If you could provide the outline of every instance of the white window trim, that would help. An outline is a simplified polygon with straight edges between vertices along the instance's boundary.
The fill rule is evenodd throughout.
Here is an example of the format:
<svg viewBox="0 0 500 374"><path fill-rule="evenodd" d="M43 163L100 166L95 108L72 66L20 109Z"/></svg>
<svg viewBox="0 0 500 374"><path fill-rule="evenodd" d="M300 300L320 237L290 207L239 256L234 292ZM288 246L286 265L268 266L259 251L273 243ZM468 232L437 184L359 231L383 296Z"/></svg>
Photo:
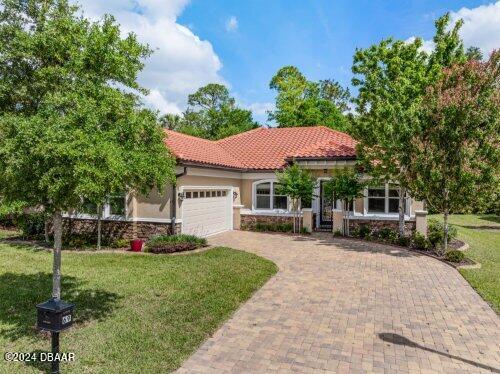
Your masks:
<svg viewBox="0 0 500 374"><path fill-rule="evenodd" d="M124 202L124 206L125 210L123 215L114 215L110 213L110 208L109 199L106 199L105 205L103 203L102 215L101 219L106 220L127 220L128 214L129 214L127 200L128 194L123 195ZM99 219L98 214L93 214L83 213L75 211L73 214L66 214L64 215L71 218L88 219ZM112 196L118 196L117 194Z"/></svg>
<svg viewBox="0 0 500 374"><path fill-rule="evenodd" d="M364 188L364 208L363 216L378 217L384 218L387 217L398 217L400 213L396 212L389 212L389 186L390 184L394 185L394 183L388 183L390 182L384 184L385 195L384 198L384 212L368 212L368 202L369 198L368 193L368 188ZM405 207L406 211L405 218L407 219L411 217L410 213L411 211L411 199L408 195L405 200Z"/></svg>
<svg viewBox="0 0 500 374"><path fill-rule="evenodd" d="M257 198L256 189L257 185L264 183L270 183L270 206L272 206L274 199L274 184L277 183L277 179L262 179L264 180L259 180L252 183L252 211L257 213L261 212L264 213L268 212L281 213L287 213L291 211L290 207L291 201L290 203L290 198L286 195L287 201L287 209L283 209L263 208L256 208L256 196ZM277 195L280 196L285 196L283 195Z"/></svg>

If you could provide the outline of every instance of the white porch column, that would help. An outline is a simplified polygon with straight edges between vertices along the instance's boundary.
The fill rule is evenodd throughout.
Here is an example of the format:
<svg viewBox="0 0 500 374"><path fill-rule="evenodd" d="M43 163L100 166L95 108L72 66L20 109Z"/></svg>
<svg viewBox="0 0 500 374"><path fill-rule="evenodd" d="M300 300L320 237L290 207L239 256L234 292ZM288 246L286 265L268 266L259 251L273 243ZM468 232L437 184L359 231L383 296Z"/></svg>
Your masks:
<svg viewBox="0 0 500 374"><path fill-rule="evenodd" d="M427 216L428 212L423 210L416 210L415 213L415 218L416 232L418 232L427 237Z"/></svg>
<svg viewBox="0 0 500 374"><path fill-rule="evenodd" d="M302 211L302 220L303 218L302 226L305 230L306 228L308 232L313 232L313 209L311 208L303 208Z"/></svg>
<svg viewBox="0 0 500 374"><path fill-rule="evenodd" d="M241 208L243 208L243 205L233 205L233 230L239 230L241 227Z"/></svg>
<svg viewBox="0 0 500 374"><path fill-rule="evenodd" d="M343 223L344 215L342 211L340 210L333 210L332 213L333 219L332 232L334 232L339 231L343 233Z"/></svg>

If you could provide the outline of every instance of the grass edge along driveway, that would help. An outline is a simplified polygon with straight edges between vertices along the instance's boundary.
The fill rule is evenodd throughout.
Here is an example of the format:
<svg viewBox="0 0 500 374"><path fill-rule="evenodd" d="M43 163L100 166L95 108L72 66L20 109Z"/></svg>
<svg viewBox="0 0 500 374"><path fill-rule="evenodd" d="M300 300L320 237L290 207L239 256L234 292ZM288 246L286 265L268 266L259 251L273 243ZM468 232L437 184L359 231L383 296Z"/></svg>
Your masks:
<svg viewBox="0 0 500 374"><path fill-rule="evenodd" d="M236 309L278 271L276 265L270 261L249 253L228 248L216 247L202 252L178 256L158 255L132 255L116 253L77 253L64 251L62 262L62 299L76 303L75 326L61 334L61 351L76 353L76 362L60 364L62 372L167 372L175 369L207 339ZM12 244L0 243L0 346L6 351L30 352L50 349L50 340L35 331L35 304L50 298L52 256L50 252ZM38 372L49 367L39 363L30 364L10 363L0 360L0 372Z"/></svg>
<svg viewBox="0 0 500 374"><path fill-rule="evenodd" d="M463 241L469 244L469 249L465 252L466 256L481 264L481 269L461 269L459 270L462 275L481 296L490 304L497 314L500 314L500 217L493 215L454 214L450 216L450 223L456 227L458 231L458 238ZM443 215L433 215L428 217L441 220Z"/></svg>

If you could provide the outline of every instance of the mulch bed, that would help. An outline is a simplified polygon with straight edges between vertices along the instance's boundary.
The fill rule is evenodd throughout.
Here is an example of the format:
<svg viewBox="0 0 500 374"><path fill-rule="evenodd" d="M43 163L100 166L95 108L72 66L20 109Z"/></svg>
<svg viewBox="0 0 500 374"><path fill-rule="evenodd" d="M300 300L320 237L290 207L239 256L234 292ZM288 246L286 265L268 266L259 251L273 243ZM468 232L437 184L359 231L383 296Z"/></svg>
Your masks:
<svg viewBox="0 0 500 374"><path fill-rule="evenodd" d="M449 249L454 250L460 250L462 251L466 249L466 248L463 247L466 247L468 248L468 245L466 243L462 241L457 239L453 239L448 245Z"/></svg>
<svg viewBox="0 0 500 374"><path fill-rule="evenodd" d="M443 262L455 268L467 267L474 268L479 268L480 264L466 257L459 263L455 263L445 260L444 257L438 255L432 251L424 251L420 250L410 247L401 246L394 243L387 242L380 240L370 240L370 241L360 238L340 236L339 238L366 242L370 242L392 246L398 248L403 248L408 250L414 252L430 257L434 258ZM464 251L468 248L468 244L462 241L457 239L453 239L448 245L450 250L457 250Z"/></svg>

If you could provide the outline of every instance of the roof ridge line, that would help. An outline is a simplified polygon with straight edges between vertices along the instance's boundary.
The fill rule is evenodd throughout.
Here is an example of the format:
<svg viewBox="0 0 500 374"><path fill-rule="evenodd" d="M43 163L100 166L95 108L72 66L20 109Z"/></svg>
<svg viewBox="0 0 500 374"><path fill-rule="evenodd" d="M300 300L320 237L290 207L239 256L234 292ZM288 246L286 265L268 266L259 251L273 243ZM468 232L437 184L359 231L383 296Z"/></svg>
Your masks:
<svg viewBox="0 0 500 374"><path fill-rule="evenodd" d="M178 135L204 141L217 144L217 141L215 140L208 139L192 135L169 129L164 129L163 130L165 133L169 132L173 132Z"/></svg>
<svg viewBox="0 0 500 374"><path fill-rule="evenodd" d="M231 139L233 139L239 137L240 137L249 133L251 133L262 130L264 130L267 128L263 128L265 127L259 125L257 128L252 129L239 133L228 136L224 138L219 139L215 141L217 143Z"/></svg>

